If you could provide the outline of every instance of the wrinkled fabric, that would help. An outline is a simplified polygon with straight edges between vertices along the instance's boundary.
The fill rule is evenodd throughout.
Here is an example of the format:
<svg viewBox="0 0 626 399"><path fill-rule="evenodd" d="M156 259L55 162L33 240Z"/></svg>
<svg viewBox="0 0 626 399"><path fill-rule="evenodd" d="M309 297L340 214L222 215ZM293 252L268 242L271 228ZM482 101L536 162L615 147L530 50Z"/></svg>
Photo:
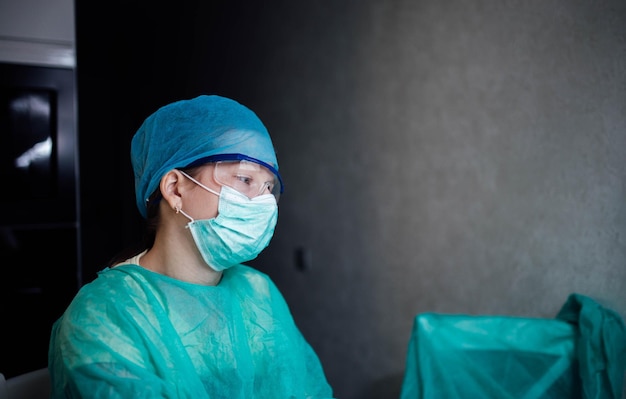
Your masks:
<svg viewBox="0 0 626 399"><path fill-rule="evenodd" d="M408 347L401 399L477 398L574 399L617 399L622 397L626 367L626 328L619 314L584 295L572 293L554 319L516 317L512 316L468 315L425 313L416 316Z"/></svg>
<svg viewBox="0 0 626 399"><path fill-rule="evenodd" d="M161 177L170 170L184 167L208 157L229 154L243 154L247 159L260 161L280 178L277 161L272 141L266 128L254 112L236 101L216 95L202 95L191 99L178 101L161 107L145 120L132 138L131 145L131 158L135 181L136 204L143 218L147 216L146 200L158 187Z"/></svg>
<svg viewBox="0 0 626 399"><path fill-rule="evenodd" d="M580 366L580 375L583 382L583 391L582 398L587 399L617 399L621 398L626 367L626 328L623 320L617 312L602 305L594 299L577 293L572 293L557 315L557 318L570 322L577 327L579 333L577 339L577 354Z"/></svg>
<svg viewBox="0 0 626 399"><path fill-rule="evenodd" d="M204 286L179 281L132 264L125 264L101 271L96 279L82 288L64 314L53 326L49 350L49 366L52 384L52 398L150 398L229 399L332 398L332 392L317 356L296 326L284 299L274 284L265 274L243 265L238 265L225 271L218 286Z"/></svg>
<svg viewBox="0 0 626 399"><path fill-rule="evenodd" d="M499 316L425 313L416 316L408 347L405 370L400 399L551 399L577 399L580 386L576 370L575 342L576 328L562 320Z"/></svg>

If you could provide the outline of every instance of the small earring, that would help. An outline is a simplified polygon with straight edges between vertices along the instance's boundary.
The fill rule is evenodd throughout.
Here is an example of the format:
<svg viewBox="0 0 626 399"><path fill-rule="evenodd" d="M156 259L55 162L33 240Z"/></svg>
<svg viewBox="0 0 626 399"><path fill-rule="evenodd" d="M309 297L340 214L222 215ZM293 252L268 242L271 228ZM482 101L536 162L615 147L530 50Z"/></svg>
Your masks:
<svg viewBox="0 0 626 399"><path fill-rule="evenodd" d="M181 209L177 206L174 208L176 213L177 215L179 213Z"/></svg>

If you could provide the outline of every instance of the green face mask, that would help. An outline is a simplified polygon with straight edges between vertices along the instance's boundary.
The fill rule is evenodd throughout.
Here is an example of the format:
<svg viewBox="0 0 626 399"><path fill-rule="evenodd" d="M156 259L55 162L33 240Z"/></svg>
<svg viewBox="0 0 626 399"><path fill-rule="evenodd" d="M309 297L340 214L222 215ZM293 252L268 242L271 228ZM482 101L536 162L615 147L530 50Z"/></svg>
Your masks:
<svg viewBox="0 0 626 399"><path fill-rule="evenodd" d="M216 271L221 271L238 264L254 259L269 243L273 235L278 216L278 208L275 196L271 194L260 195L251 199L245 195L227 186L222 186L220 194L214 191L181 171L185 176L204 189L219 196L218 209L218 214L215 218L209 219L195 220L180 209L180 212L190 220L187 226L191 232L197 247L206 263Z"/></svg>

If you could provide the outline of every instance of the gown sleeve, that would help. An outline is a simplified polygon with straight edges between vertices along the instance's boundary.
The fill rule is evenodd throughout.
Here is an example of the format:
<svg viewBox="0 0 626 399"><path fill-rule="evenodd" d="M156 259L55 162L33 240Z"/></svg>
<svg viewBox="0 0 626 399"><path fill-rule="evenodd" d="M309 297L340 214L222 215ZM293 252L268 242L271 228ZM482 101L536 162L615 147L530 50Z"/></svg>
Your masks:
<svg viewBox="0 0 626 399"><path fill-rule="evenodd" d="M284 348L285 352L294 352L299 353L300 368L296 367L299 379L303 389L303 397L313 399L333 399L333 394L332 389L327 380L320 360L313 348L303 335L294 320L287 303L279 290L272 281L268 277L270 291L274 309L275 309L275 319L284 326L286 330L290 332L291 338L290 340L295 348ZM291 369L291 373L296 372ZM297 347L297 351L293 350Z"/></svg>
<svg viewBox="0 0 626 399"><path fill-rule="evenodd" d="M51 398L195 398L201 398L207 395L194 377L193 367L184 359L176 358L179 348L169 348L162 339L163 327L151 311L145 311L136 304L145 302L130 295L123 288L104 284L97 279L81 289L61 318L56 321L52 328L48 355L52 386Z"/></svg>

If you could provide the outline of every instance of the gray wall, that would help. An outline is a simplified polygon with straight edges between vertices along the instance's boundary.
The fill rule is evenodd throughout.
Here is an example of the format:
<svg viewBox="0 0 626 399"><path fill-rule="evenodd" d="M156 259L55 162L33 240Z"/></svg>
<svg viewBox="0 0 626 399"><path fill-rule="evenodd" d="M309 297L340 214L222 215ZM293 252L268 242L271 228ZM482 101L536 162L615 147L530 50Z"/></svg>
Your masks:
<svg viewBox="0 0 626 399"><path fill-rule="evenodd" d="M366 0L276 1L188 0L179 3L117 0L93 7L77 2L77 64L80 111L82 214L85 276L89 276L119 249L118 240L135 235L131 221L137 218L128 153L130 137L148 113L167 102L209 91L235 98L257 111L273 134L286 187L274 240L253 265L271 275L283 292L302 331L319 354L339 399L397 398L413 319L421 311L553 318L572 292L590 295L626 316L626 3L622 0L473 0ZM300 247L311 264L302 272L293 258Z"/></svg>
<svg viewBox="0 0 626 399"><path fill-rule="evenodd" d="M250 79L256 85L245 101L263 117L272 132L286 184L275 239L255 264L272 275L283 291L300 326L319 353L338 398L393 398L399 390L413 318L419 312L439 312L554 317L571 292L589 295L626 315L626 1L385 1L366 1L286 2L261 10L258 25L247 28L260 57L251 58ZM303 247L311 267L303 272L295 266L294 252Z"/></svg>

